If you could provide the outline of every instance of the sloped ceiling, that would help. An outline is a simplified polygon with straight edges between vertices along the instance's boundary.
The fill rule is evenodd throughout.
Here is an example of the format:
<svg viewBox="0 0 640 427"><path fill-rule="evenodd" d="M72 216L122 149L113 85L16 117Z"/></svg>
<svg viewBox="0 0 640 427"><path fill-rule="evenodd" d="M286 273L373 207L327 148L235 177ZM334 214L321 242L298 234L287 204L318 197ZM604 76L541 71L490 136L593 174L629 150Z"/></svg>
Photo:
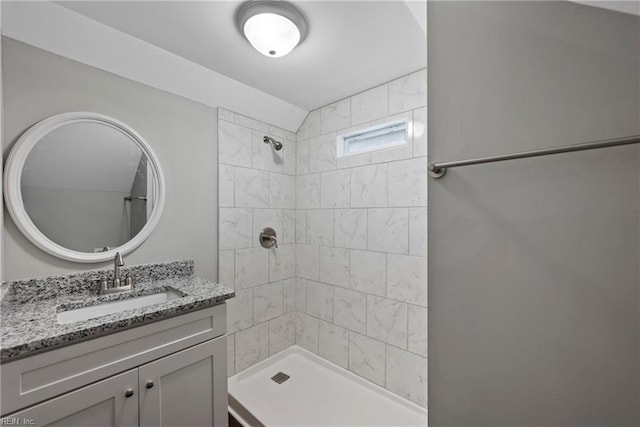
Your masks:
<svg viewBox="0 0 640 427"><path fill-rule="evenodd" d="M307 110L311 110L395 78L426 67L426 35L419 20L413 15L427 9L397 0L393 1L301 1L295 3L305 16L309 25L309 34L302 44L284 58L268 58L256 52L236 29L233 16L240 1L85 1L57 2L62 6L112 27Z"/></svg>

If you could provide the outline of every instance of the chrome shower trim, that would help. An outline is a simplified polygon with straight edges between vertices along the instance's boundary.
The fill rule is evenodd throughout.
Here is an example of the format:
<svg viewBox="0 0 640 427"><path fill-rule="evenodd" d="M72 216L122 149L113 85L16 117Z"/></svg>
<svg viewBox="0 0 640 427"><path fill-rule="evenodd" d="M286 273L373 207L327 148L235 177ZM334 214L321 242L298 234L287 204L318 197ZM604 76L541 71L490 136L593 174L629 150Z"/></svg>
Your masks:
<svg viewBox="0 0 640 427"><path fill-rule="evenodd" d="M270 137L265 135L263 138L263 142L266 143L271 143L272 147L273 145L274 150L278 151L282 149L283 145L282 143Z"/></svg>

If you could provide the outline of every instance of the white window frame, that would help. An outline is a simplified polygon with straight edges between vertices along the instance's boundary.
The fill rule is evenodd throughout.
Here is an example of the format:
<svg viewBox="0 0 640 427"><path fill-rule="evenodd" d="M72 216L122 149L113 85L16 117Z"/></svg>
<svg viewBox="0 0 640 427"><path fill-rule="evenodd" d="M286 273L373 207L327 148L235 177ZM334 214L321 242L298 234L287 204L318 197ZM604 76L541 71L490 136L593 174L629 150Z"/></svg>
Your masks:
<svg viewBox="0 0 640 427"><path fill-rule="evenodd" d="M412 133L412 118L410 114L400 117L396 116L376 124L370 124L361 126L344 131L336 135L337 157L340 158L360 155L404 147L410 144ZM388 127L394 126L400 124L405 124L405 135L404 142L400 143L396 143L373 147L353 153L349 153L346 147L347 143L345 140L352 136L368 132L373 132Z"/></svg>

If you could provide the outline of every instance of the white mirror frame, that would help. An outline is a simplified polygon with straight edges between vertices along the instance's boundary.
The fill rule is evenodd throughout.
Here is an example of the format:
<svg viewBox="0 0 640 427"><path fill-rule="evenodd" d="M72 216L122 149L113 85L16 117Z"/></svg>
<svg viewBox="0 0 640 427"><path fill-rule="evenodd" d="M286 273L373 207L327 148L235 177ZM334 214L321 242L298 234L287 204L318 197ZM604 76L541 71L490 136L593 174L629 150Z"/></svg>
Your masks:
<svg viewBox="0 0 640 427"><path fill-rule="evenodd" d="M37 123L31 127L18 139L7 158L4 175L4 195L7 208L10 215L17 227L28 240L41 249L52 255L66 260L84 263L94 263L112 260L116 253L126 254L134 250L147 239L158 223L164 206L165 196L165 183L163 173L157 158L149 145L143 138L127 125L108 116L89 112L71 112L52 116ZM147 222L140 232L123 245L105 252L93 253L80 252L69 249L55 243L41 232L35 225L27 213L22 199L21 180L22 172L26 159L33 148L45 135L62 126L77 123L91 123L93 122L108 126L120 132L134 141L146 156L153 170L154 206L153 211Z"/></svg>

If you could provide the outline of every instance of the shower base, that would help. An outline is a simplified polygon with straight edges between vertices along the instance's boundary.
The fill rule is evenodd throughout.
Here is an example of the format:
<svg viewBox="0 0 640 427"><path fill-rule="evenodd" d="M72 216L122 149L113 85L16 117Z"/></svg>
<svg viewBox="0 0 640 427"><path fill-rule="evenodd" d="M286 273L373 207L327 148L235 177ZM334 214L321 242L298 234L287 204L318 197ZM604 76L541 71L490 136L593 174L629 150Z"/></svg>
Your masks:
<svg viewBox="0 0 640 427"><path fill-rule="evenodd" d="M427 426L427 413L425 409L390 392L368 381L297 346L293 346L233 376L228 380L229 412L239 424L247 427L298 426Z"/></svg>

